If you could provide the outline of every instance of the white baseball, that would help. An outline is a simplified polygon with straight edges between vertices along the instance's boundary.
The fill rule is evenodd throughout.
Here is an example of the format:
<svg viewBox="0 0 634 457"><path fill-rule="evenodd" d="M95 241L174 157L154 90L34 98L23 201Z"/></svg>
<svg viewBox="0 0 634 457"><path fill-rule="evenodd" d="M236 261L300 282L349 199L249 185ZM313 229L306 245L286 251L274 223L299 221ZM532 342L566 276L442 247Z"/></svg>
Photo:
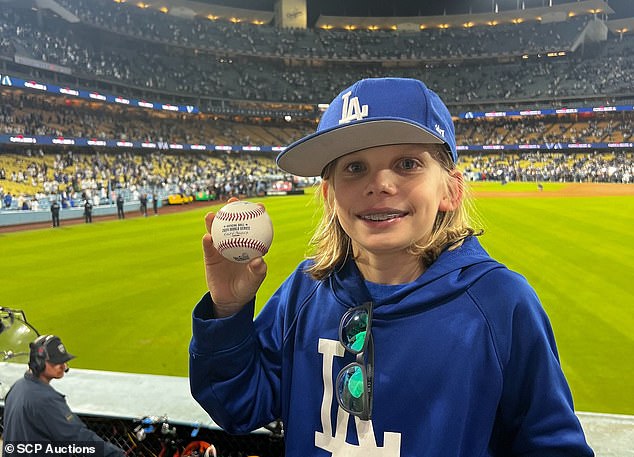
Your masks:
<svg viewBox="0 0 634 457"><path fill-rule="evenodd" d="M224 206L217 212L213 220L211 230L214 246L225 258L238 263L245 263L254 258L262 256L268 252L273 238L273 228L271 219L262 206L246 201L235 201Z"/></svg>

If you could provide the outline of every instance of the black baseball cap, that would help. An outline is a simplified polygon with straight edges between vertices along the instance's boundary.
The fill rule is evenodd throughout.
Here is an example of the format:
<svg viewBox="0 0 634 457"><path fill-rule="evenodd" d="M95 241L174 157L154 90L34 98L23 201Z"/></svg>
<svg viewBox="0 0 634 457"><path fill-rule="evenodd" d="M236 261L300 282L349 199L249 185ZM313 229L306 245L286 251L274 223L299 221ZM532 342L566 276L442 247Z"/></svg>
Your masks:
<svg viewBox="0 0 634 457"><path fill-rule="evenodd" d="M46 360L53 364L58 364L65 363L76 357L69 353L66 349L60 338L54 335L47 335L47 336L38 338L35 342L35 347L37 348L38 343L44 348L47 355Z"/></svg>

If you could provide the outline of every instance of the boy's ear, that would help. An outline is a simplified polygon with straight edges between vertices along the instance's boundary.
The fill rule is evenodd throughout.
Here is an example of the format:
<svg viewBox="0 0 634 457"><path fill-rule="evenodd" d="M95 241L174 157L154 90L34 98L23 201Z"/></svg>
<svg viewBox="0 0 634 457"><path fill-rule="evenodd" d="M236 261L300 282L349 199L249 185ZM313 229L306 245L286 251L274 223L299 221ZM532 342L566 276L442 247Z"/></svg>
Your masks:
<svg viewBox="0 0 634 457"><path fill-rule="evenodd" d="M447 187L447 195L444 196L439 205L439 210L445 212L454 211L462 204L464 180L462 173L457 170L452 170L449 175L449 181Z"/></svg>
<svg viewBox="0 0 634 457"><path fill-rule="evenodd" d="M328 180L323 180L321 186L322 196L325 202L327 200L328 196L329 186L330 184Z"/></svg>

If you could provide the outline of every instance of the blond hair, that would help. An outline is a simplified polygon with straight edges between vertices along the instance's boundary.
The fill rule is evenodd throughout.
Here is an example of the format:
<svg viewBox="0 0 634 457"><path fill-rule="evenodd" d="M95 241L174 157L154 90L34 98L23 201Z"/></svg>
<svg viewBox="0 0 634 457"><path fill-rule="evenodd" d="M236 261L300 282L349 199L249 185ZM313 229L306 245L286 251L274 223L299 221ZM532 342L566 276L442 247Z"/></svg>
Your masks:
<svg viewBox="0 0 634 457"><path fill-rule="evenodd" d="M472 203L467 187L445 149L441 146L430 145L428 151L433 158L438 161L445 172L447 190L453 198L457 198L459 202L455 210L438 212L430 235L415 241L408 249L409 253L419 257L424 268L428 268L445 249L454 249L460 245L465 238L471 235L480 235L484 231L471 228L471 218L468 210ZM332 192L324 192L324 187L331 176L335 160L326 166L322 174L322 181L316 196L322 204L323 210L320 220L310 242L314 253L308 257L314 263L306 270L315 280L323 280L344 264L347 259L353 255L351 239L342 227L336 214L334 203L334 196ZM451 180L455 180L455 185L451 185Z"/></svg>

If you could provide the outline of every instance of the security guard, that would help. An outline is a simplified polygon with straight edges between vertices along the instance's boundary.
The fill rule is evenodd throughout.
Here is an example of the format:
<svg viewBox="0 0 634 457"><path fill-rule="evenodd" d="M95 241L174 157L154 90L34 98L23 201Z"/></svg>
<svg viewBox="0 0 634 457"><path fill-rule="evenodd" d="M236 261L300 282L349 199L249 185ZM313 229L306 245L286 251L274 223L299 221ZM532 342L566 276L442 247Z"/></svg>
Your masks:
<svg viewBox="0 0 634 457"><path fill-rule="evenodd" d="M54 335L45 335L37 338L30 346L29 369L25 372L24 377L16 381L5 397L3 440L5 444L15 442L64 442L71 443L84 442L103 443L103 457L124 456L124 451L111 443L104 440L86 426L83 421L71 411L64 396L50 386L51 379L61 379L68 370L67 362L76 357L67 352L60 338Z"/></svg>

